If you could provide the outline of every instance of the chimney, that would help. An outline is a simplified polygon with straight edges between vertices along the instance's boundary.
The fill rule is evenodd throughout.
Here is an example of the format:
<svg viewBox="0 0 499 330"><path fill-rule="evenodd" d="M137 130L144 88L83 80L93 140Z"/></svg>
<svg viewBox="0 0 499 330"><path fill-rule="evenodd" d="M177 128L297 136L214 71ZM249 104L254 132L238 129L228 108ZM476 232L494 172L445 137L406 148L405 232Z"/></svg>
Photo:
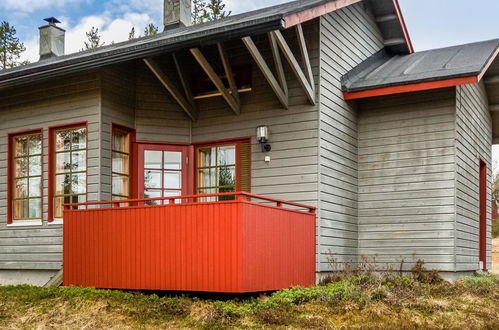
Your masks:
<svg viewBox="0 0 499 330"><path fill-rule="evenodd" d="M192 24L191 9L191 0L164 0L164 31L169 30L180 27L188 26Z"/></svg>
<svg viewBox="0 0 499 330"><path fill-rule="evenodd" d="M40 60L51 58L51 57L64 55L65 41L65 33L66 31L55 25L61 22L52 16L51 18L43 19L49 24L39 28L40 34Z"/></svg>

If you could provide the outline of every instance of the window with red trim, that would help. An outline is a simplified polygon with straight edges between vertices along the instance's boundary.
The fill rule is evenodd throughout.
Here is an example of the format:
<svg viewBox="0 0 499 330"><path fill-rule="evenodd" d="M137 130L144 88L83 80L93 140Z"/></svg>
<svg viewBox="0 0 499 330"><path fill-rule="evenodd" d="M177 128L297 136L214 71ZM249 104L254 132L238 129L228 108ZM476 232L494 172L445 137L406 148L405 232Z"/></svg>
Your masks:
<svg viewBox="0 0 499 330"><path fill-rule="evenodd" d="M11 169L9 184L10 185L9 204L9 222L33 221L42 219L42 132L38 131L27 134L14 135L9 138L9 157Z"/></svg>
<svg viewBox="0 0 499 330"><path fill-rule="evenodd" d="M74 127L68 127L57 129L53 129L52 133L53 145L52 155L53 159L53 176L52 180L53 190L53 218L62 219L63 213L63 204L70 203L81 203L86 202L87 192L87 126L76 126Z"/></svg>

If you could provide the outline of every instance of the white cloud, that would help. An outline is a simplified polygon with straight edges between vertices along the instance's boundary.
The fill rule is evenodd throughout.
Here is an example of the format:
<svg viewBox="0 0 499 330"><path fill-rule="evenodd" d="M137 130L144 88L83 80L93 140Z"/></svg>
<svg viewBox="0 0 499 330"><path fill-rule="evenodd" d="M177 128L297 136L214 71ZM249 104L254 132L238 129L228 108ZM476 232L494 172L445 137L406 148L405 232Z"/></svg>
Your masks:
<svg viewBox="0 0 499 330"><path fill-rule="evenodd" d="M12 0L2 0L0 3L0 8L16 12L29 13L34 11L46 8L62 7L69 4L73 3L88 2L88 0L38 0L34 1Z"/></svg>

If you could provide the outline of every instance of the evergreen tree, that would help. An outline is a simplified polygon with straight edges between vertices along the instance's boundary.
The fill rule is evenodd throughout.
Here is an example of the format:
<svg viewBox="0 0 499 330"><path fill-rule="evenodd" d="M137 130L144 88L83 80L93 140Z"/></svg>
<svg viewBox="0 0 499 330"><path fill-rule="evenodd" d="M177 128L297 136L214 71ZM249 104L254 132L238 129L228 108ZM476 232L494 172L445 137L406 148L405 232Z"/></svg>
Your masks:
<svg viewBox="0 0 499 330"><path fill-rule="evenodd" d="M84 42L84 48L81 50L88 50L95 49L104 45L105 43L101 41L101 36L99 33L99 29L94 27L92 27L90 31L86 33L87 39L88 40Z"/></svg>
<svg viewBox="0 0 499 330"><path fill-rule="evenodd" d="M22 62L19 60L21 55L26 49L23 43L19 39L16 35L16 29L7 22L3 21L0 25L0 70L4 70L15 67L21 65L27 64L29 62Z"/></svg>
<svg viewBox="0 0 499 330"><path fill-rule="evenodd" d="M221 19L227 17L231 15L231 11L228 11L228 12L224 10L226 5L223 2L223 0L210 0L206 3L206 7L204 10L204 14L206 18L206 20L211 21Z"/></svg>
<svg viewBox="0 0 499 330"><path fill-rule="evenodd" d="M144 36L148 36L155 35L158 33L158 27L157 27L152 23L150 23L144 30Z"/></svg>
<svg viewBox="0 0 499 330"><path fill-rule="evenodd" d="M132 27L131 32L130 30L128 40L131 40L136 38L135 33L135 27Z"/></svg>

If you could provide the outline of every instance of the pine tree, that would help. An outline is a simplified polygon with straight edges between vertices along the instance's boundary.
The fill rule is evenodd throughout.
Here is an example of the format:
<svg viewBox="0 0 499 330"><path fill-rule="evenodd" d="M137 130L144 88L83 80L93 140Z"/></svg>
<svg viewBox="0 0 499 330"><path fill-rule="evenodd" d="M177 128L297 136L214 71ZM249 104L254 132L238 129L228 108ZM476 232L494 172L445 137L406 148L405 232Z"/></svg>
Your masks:
<svg viewBox="0 0 499 330"><path fill-rule="evenodd" d="M135 27L132 27L131 32L130 30L128 40L132 40L136 38L135 33Z"/></svg>
<svg viewBox="0 0 499 330"><path fill-rule="evenodd" d="M231 11L228 11L228 12L224 10L226 5L223 2L223 0L209 0L204 11L205 17L206 15L206 20L211 21L221 19L227 17L231 15Z"/></svg>
<svg viewBox="0 0 499 330"><path fill-rule="evenodd" d="M155 35L158 33L158 27L157 27L152 23L150 23L144 30L144 36L148 36Z"/></svg>
<svg viewBox="0 0 499 330"><path fill-rule="evenodd" d="M192 16L193 24L197 24L202 23L207 19L206 5L205 0L193 0L192 3Z"/></svg>
<svg viewBox="0 0 499 330"><path fill-rule="evenodd" d="M0 70L4 70L15 67L21 65L27 64L29 62L22 62L19 60L21 55L26 49L23 43L19 39L16 35L17 32L15 28L5 21L0 24Z"/></svg>
<svg viewBox="0 0 499 330"><path fill-rule="evenodd" d="M90 31L86 33L87 39L88 40L84 42L84 48L81 50L88 50L95 49L104 45L105 43L101 41L101 36L99 33L99 29L94 27L92 27Z"/></svg>

